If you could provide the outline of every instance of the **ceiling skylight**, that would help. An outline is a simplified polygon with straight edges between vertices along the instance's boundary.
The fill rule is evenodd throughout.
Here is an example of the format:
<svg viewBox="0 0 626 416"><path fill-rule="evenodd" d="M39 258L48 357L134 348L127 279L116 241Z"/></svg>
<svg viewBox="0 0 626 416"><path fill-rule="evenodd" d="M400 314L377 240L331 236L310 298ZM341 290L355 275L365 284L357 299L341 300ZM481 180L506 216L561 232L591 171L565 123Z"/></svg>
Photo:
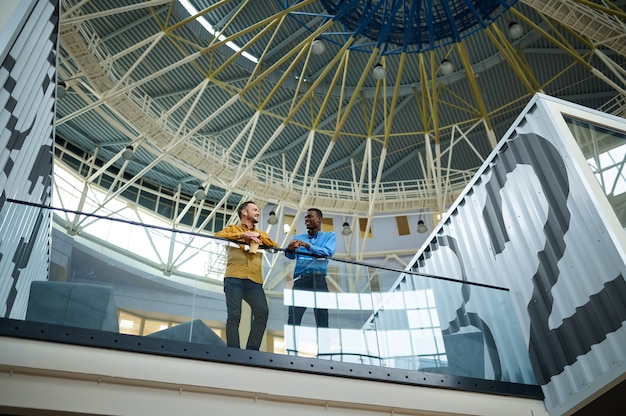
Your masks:
<svg viewBox="0 0 626 416"><path fill-rule="evenodd" d="M222 41L226 39L226 37L213 27L203 16L196 17L196 19L211 35L218 38L218 40ZM179 0L179 2L188 12L192 17L200 12L191 4L189 0ZM241 48L232 41L229 41L225 44L234 51L237 52L241 51ZM241 55L246 58L255 63L258 63L258 58L255 57L247 52L244 51Z"/></svg>

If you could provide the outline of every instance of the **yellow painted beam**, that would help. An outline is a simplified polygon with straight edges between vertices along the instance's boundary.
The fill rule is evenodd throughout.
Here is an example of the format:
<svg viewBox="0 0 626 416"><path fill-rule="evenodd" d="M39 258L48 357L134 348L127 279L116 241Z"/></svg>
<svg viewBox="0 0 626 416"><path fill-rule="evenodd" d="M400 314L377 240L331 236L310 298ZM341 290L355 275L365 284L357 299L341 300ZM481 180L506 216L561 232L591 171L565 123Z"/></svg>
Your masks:
<svg viewBox="0 0 626 416"><path fill-rule="evenodd" d="M566 53L585 67L590 70L592 69L592 66L587 62L576 52L572 48L568 47L549 33L544 30L538 25L516 10L512 8L509 10L517 17L522 21L540 34L545 38L551 41L555 45L561 49Z"/></svg>
<svg viewBox="0 0 626 416"><path fill-rule="evenodd" d="M380 99L381 92L383 91L383 83L377 83L371 112L370 119L367 126L367 137L373 137L374 134L376 115L378 112L378 107L376 104ZM366 107L366 102L364 99L362 105Z"/></svg>
<svg viewBox="0 0 626 416"><path fill-rule="evenodd" d="M222 40L218 40L216 36L209 46L201 50L199 54L205 54L213 51L229 42L233 42L243 36L261 29L262 32L268 26L276 25L275 21L281 21L283 18L291 13L309 5L318 0L305 0L262 20L250 25L244 30L238 31L228 36L224 35L226 37ZM316 37L319 33L323 32L328 25L332 24L332 21L328 21L324 26L319 28L312 34L308 37ZM218 5L222 6L229 1L223 1L206 9L199 13L205 14L209 10L213 10ZM241 50L234 55L238 56L245 52L251 41L241 46ZM291 50L280 62L284 62L284 58L292 56L297 51ZM213 72L221 72L226 66L222 65ZM165 33L172 33L171 28L167 28ZM222 32L225 32L229 24L228 22ZM237 14L231 17L230 22L232 22ZM188 24L191 20L186 19ZM177 23L176 27L180 26Z"/></svg>
<svg viewBox="0 0 626 416"><path fill-rule="evenodd" d="M265 62L265 58L267 54L271 51L274 44L273 43L275 39L278 34L280 29L284 22L286 16L279 18L280 22L276 29L267 43L261 54L258 59L258 62L250 73L248 79L248 83L252 81L257 75L257 71L263 67L263 62ZM222 63L221 68L227 68L228 66ZM254 43L252 39L248 44Z"/></svg>
<svg viewBox="0 0 626 416"><path fill-rule="evenodd" d="M329 87L327 91L314 123L312 127L315 128L317 127L323 118L326 109L332 97L333 89ZM330 86L336 85L341 75L346 70L340 70L340 68L344 68L347 66L349 59L349 51L346 51L342 56L342 58L338 66L338 68L333 76ZM313 87L310 88L313 90Z"/></svg>
<svg viewBox="0 0 626 416"><path fill-rule="evenodd" d="M433 129L435 140L436 145L438 146L440 142L439 129L439 107L438 96L439 90L437 86L437 68L438 66L435 60L435 51L431 50L429 55L430 63L430 71L429 71L431 83L432 109L432 113L431 117L433 121ZM425 83L427 78L422 81Z"/></svg>
<svg viewBox="0 0 626 416"><path fill-rule="evenodd" d="M200 11L196 14L180 21L173 25L169 27L163 28L163 32L170 33L179 28L185 25L194 21L199 17L201 17L212 11L217 9L231 2L231 0L221 0L204 9Z"/></svg>
<svg viewBox="0 0 626 416"><path fill-rule="evenodd" d="M366 136L369 136L372 131L373 131L371 125L372 124L370 115L369 117L368 115L368 111L365 100L365 96L362 90L358 92L360 99L361 109L364 122L367 127L367 131ZM369 122L366 120L370 119L370 121Z"/></svg>
<svg viewBox="0 0 626 416"><path fill-rule="evenodd" d="M340 119L338 124L335 129L335 133L332 138L332 141L335 142L341 132L343 127L358 96L358 94L352 94L343 115ZM371 54L365 69L362 73L355 87L356 92L361 89L364 83L367 76L370 76L370 69L378 59L379 49L375 48Z"/></svg>
<svg viewBox="0 0 626 416"><path fill-rule="evenodd" d="M290 49L287 53L274 63L267 69L259 74L255 79L250 81L240 92L241 96L252 88L260 81L279 68L289 60L293 59L294 55L299 54L301 50L306 48L296 48L298 47ZM332 24L332 21L328 21L314 32L302 42L311 42L330 25ZM352 43L349 39L341 50L347 49ZM335 56L331 62L335 62L341 57ZM261 60L258 65L262 64Z"/></svg>
<svg viewBox="0 0 626 416"><path fill-rule="evenodd" d="M504 58L508 64L529 92L535 92L539 90L538 83L531 70L517 55L508 41L500 29L495 24L493 29L489 27L485 29L485 32L495 46Z"/></svg>
<svg viewBox="0 0 626 416"><path fill-rule="evenodd" d="M421 92L422 112L422 119L423 127L425 131L430 131L431 127L431 119L428 114L430 109L432 115L432 99L431 92L425 80L428 79L427 75L426 66L423 54L419 54L419 68L422 88Z"/></svg>
<svg viewBox="0 0 626 416"><path fill-rule="evenodd" d="M278 25L279 27L282 22L284 18L282 18L277 21L272 21L264 28L258 33L245 45L238 51L237 51L223 63L219 67L214 69L211 73L211 77L215 78L219 74L226 69L243 54L246 50L248 46L254 44L258 40L265 36L268 32Z"/></svg>
<svg viewBox="0 0 626 416"><path fill-rule="evenodd" d="M469 102L455 92L444 85L440 86L440 90L445 92L455 98L461 103L465 105L465 107L459 104L449 102L440 98L438 99L439 103L443 106L444 105L466 113L467 114L473 117L479 118L480 116L479 112ZM441 95L441 92L438 94Z"/></svg>
<svg viewBox="0 0 626 416"><path fill-rule="evenodd" d="M412 94L418 109L418 114L421 120L422 118L423 120L423 108L420 97L420 93L414 85L411 89L412 90Z"/></svg>
<svg viewBox="0 0 626 416"><path fill-rule="evenodd" d="M486 107L479 88L471 63L468 53L462 41L457 44L457 49L465 70L467 79L477 104L480 115L485 121L488 130L492 130L491 124Z"/></svg>

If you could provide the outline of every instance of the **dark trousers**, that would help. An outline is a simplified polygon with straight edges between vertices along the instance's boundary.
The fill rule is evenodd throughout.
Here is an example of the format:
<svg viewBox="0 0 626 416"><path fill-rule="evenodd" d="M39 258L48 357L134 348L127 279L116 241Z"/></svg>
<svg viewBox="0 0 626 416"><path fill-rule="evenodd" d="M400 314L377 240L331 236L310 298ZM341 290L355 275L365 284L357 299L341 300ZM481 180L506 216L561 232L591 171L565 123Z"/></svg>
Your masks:
<svg viewBox="0 0 626 416"><path fill-rule="evenodd" d="M227 311L226 332L227 346L231 347L240 348L239 327L241 316L242 300L246 302L250 307L252 312L252 324L247 343L246 349L253 350L259 350L266 327L269 313L269 310L264 290L261 284L256 283L248 279L244 279L229 277L224 277L224 290L225 294Z"/></svg>
<svg viewBox="0 0 626 416"><path fill-rule="evenodd" d="M316 273L303 274L294 278L293 290L302 290L318 292L329 292L325 277L325 273L319 272L314 272ZM288 325L300 325L304 312L305 314L306 307L290 305L288 313ZM326 328L329 326L328 309L314 308L315 319L317 327L322 327Z"/></svg>

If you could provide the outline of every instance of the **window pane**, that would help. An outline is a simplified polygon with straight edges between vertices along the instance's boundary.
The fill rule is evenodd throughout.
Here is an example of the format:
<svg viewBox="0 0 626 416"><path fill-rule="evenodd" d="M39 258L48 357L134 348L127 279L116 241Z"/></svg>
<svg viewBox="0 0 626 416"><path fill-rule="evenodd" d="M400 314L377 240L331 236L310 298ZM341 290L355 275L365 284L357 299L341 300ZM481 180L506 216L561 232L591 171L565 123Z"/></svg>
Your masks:
<svg viewBox="0 0 626 416"><path fill-rule="evenodd" d="M322 231L325 232L330 232L334 231L334 223L332 218L323 218L322 227Z"/></svg>
<svg viewBox="0 0 626 416"><path fill-rule="evenodd" d="M365 238L365 231L367 224L367 218L359 218L359 228L360 230L361 238ZM372 224L370 224L370 227L367 238L372 238L373 234L372 228Z"/></svg>
<svg viewBox="0 0 626 416"><path fill-rule="evenodd" d="M166 329L169 327L169 322L165 321L146 319L144 325L143 334L141 335L146 335Z"/></svg>
<svg viewBox="0 0 626 416"><path fill-rule="evenodd" d="M292 228L291 225L295 218L295 216L286 214L284 216L284 234L295 235L296 233L296 224L294 224Z"/></svg>
<svg viewBox="0 0 626 416"><path fill-rule="evenodd" d="M407 216L397 216L396 218L396 222L398 230L398 235L402 236L405 235L410 235L410 229Z"/></svg>
<svg viewBox="0 0 626 416"><path fill-rule="evenodd" d="M120 333L134 335L139 335L141 330L141 318L135 315L126 312L120 311L119 314L119 329Z"/></svg>

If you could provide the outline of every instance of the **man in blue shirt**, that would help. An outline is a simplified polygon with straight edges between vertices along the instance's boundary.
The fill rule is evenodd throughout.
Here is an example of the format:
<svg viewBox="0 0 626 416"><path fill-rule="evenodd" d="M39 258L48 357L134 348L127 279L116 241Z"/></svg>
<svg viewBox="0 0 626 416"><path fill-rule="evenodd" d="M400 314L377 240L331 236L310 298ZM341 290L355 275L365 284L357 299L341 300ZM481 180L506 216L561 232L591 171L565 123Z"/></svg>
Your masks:
<svg viewBox="0 0 626 416"><path fill-rule="evenodd" d="M296 235L287 248L285 254L287 258L296 259L293 290L302 290L322 292L329 292L326 280L328 259L334 255L336 248L336 236L334 232L321 232L323 217L321 210L310 207L307 211L305 218L306 233ZM288 325L300 325L306 307L295 306L291 305L289 308ZM328 309L314 308L315 318L318 327L328 327Z"/></svg>

